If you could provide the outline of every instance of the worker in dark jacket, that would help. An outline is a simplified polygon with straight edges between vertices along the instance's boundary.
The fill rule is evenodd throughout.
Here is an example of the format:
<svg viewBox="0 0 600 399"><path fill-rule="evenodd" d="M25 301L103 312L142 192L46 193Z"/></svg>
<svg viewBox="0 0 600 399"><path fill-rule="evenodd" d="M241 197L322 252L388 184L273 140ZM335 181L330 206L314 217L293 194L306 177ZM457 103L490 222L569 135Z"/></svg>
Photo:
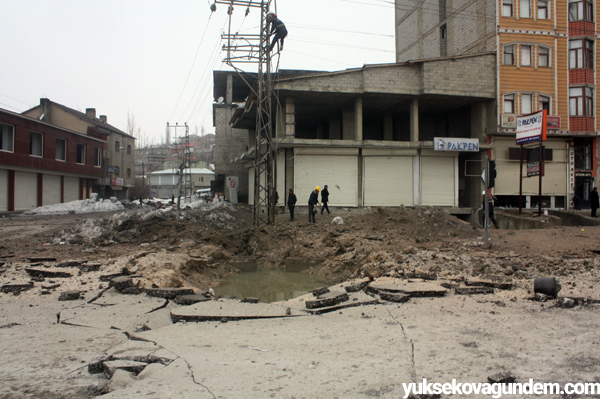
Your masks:
<svg viewBox="0 0 600 399"><path fill-rule="evenodd" d="M290 187L289 191L287 203L289 209L290 217L290 221L294 221L294 212L297 199L296 195L294 194L292 189Z"/></svg>
<svg viewBox="0 0 600 399"><path fill-rule="evenodd" d="M599 195L598 191L596 187L594 187L590 195L590 197L591 217L597 217L596 214L597 210L600 206L600 202Z"/></svg>
<svg viewBox="0 0 600 399"><path fill-rule="evenodd" d="M496 229L499 229L499 226L497 222L495 217L494 204L494 197L490 192L488 199L489 218L492 222ZM482 194L482 207L484 215L484 226L486 225L485 204L485 197L486 199L485 191L483 191Z"/></svg>
<svg viewBox="0 0 600 399"><path fill-rule="evenodd" d="M280 40L280 52L283 48L284 40L288 33L287 29L285 25L281 20L277 18L277 15L272 11L267 12L267 23L271 24L270 32L271 36L275 31L275 35L273 38L270 46L268 51L272 51L274 47L278 40Z"/></svg>
<svg viewBox="0 0 600 399"><path fill-rule="evenodd" d="M320 189L321 188L317 186L313 191L310 196L308 202L308 212L309 222L311 222L316 223L315 218L316 211L317 209L316 208L318 204L318 196Z"/></svg>
<svg viewBox="0 0 600 399"><path fill-rule="evenodd" d="M321 196L322 208L320 213L323 214L325 209L326 211L327 209L327 213L330 214L330 211L328 207L328 200L329 194L328 189L328 185L325 185L322 191L321 192Z"/></svg>

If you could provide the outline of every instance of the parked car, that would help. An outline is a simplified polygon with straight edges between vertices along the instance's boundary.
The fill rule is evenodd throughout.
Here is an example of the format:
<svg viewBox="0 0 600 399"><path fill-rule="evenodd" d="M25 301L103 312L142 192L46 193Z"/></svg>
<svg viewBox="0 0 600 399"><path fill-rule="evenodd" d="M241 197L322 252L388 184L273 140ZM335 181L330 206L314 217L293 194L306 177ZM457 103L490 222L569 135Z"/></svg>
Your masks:
<svg viewBox="0 0 600 399"><path fill-rule="evenodd" d="M205 199L203 200L208 201L212 200L213 196L211 192L211 189L200 189L196 191L196 196L201 199Z"/></svg>

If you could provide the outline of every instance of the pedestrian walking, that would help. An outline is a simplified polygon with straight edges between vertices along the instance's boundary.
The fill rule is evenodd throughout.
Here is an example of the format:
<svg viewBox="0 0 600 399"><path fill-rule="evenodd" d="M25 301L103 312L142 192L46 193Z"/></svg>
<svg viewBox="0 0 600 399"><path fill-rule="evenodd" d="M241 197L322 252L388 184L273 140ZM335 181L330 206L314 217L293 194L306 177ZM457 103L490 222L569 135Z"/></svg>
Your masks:
<svg viewBox="0 0 600 399"><path fill-rule="evenodd" d="M290 221L294 221L294 215L295 207L297 200L297 198L292 189L290 188L289 190L287 204L289 209L290 217Z"/></svg>
<svg viewBox="0 0 600 399"><path fill-rule="evenodd" d="M489 219L491 220L496 229L499 229L499 226L495 218L494 205L494 200L492 195L490 193L488 200ZM482 194L482 202L484 218L484 227L486 223L485 206L485 191L483 191Z"/></svg>
<svg viewBox="0 0 600 399"><path fill-rule="evenodd" d="M321 192L321 196L322 208L320 213L323 214L325 209L326 211L327 209L327 213L330 214L330 211L328 205L329 198L328 185L327 186L326 184Z"/></svg>
<svg viewBox="0 0 600 399"><path fill-rule="evenodd" d="M270 10L267 14L267 22L271 24L270 34L272 35L275 31L275 36L273 37L272 42L269 48L269 51L272 51L276 43L280 41L279 51L283 50L284 40L288 33L287 29L285 25L281 20L277 18L277 14Z"/></svg>
<svg viewBox="0 0 600 399"><path fill-rule="evenodd" d="M308 202L308 211L309 223L311 222L316 223L315 216L317 210L318 202L318 196L320 189L318 185L313 191L310 196Z"/></svg>
<svg viewBox="0 0 600 399"><path fill-rule="evenodd" d="M600 206L600 203L598 191L596 187L594 187L590 195L590 197L591 217L596 217L597 210Z"/></svg>

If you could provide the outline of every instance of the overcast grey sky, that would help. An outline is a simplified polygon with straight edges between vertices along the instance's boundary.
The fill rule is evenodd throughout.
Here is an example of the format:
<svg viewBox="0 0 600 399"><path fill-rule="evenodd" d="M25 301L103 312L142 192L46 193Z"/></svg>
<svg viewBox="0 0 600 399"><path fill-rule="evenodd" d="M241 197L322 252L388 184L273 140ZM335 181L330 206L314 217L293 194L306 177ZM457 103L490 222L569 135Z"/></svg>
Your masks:
<svg viewBox="0 0 600 399"><path fill-rule="evenodd" d="M126 131L128 113L132 115L146 142L158 143L164 138L166 123L188 123L192 131L204 127L206 133L212 133L212 70L231 70L223 61L221 34L227 32L229 24L225 5L217 5L217 12L210 14L210 0L0 0L3 30L2 47L4 53L0 76L0 107L15 112L21 112L39 104L39 99L45 97L64 105L84 112L86 108L96 108L97 115L107 115L109 124ZM276 4L278 14L289 30L279 64L280 69L341 70L369 64L394 62L394 15L393 0L278 0ZM232 22L232 32L259 33L260 11L254 7L246 18L244 7L235 7ZM251 64L242 69L253 70Z"/></svg>

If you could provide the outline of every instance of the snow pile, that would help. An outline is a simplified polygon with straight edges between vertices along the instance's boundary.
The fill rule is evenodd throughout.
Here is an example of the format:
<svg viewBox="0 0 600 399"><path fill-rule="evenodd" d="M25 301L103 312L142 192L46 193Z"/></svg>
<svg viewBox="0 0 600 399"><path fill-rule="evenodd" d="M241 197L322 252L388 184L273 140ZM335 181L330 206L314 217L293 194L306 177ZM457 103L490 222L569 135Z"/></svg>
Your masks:
<svg viewBox="0 0 600 399"><path fill-rule="evenodd" d="M32 215L55 215L75 213L76 214L98 212L110 212L123 210L124 206L114 197L105 200L97 198L97 194L94 193L89 199L84 200L80 200L64 203L43 206L24 212L23 215L31 216Z"/></svg>

